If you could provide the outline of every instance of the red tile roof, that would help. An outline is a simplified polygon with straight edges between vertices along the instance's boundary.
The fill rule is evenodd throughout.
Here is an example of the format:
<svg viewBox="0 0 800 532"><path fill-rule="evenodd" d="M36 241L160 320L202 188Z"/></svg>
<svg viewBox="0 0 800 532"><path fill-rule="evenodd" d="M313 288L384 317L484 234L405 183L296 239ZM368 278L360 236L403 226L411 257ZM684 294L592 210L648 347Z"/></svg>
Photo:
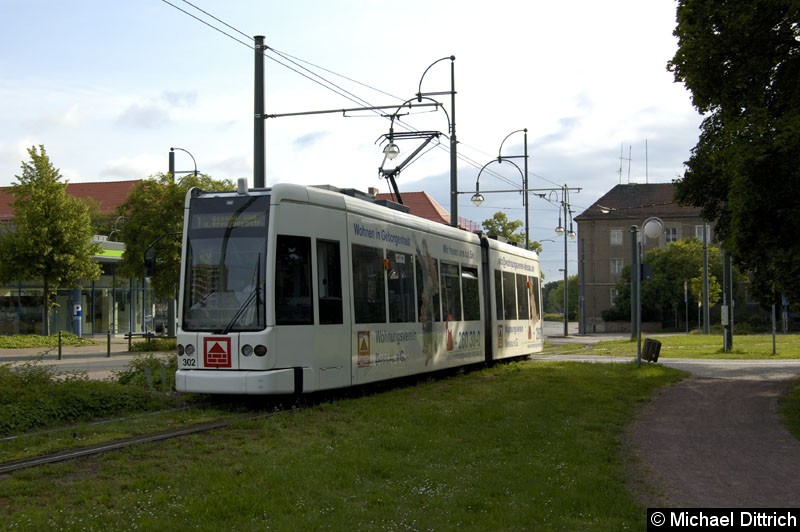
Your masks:
<svg viewBox="0 0 800 532"><path fill-rule="evenodd" d="M83 199L90 198L97 202L103 214L113 214L116 210L129 196L133 187L142 180L130 180L128 181L96 182L76 183L67 183L66 192L72 196ZM12 205L13 197L10 193L11 187L0 187L0 221L6 221L13 218L13 210Z"/></svg>
<svg viewBox="0 0 800 532"><path fill-rule="evenodd" d="M402 195L403 204L410 208L410 214L432 221L448 225L450 224L450 214L428 194L424 192L403 192ZM384 200L395 201L394 195L387 193L380 193L375 196L377 200Z"/></svg>

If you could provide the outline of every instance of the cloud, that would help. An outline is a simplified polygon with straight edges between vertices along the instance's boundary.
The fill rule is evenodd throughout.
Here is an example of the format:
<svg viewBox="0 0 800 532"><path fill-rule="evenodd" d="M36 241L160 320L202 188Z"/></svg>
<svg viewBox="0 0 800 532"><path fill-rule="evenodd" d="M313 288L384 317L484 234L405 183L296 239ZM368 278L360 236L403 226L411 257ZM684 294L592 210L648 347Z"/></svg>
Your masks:
<svg viewBox="0 0 800 532"><path fill-rule="evenodd" d="M162 94L162 99L171 106L184 107L193 107L197 101L197 91L164 91Z"/></svg>
<svg viewBox="0 0 800 532"><path fill-rule="evenodd" d="M219 179L230 179L235 180L241 177L248 177L252 172L252 162L245 156L235 156L211 162L209 171L203 171L203 173L207 173L213 177Z"/></svg>
<svg viewBox="0 0 800 532"><path fill-rule="evenodd" d="M330 133L325 131L316 131L318 132L313 132L297 137L293 143L293 146L298 149L306 149L312 147L317 143L325 138L329 136Z"/></svg>
<svg viewBox="0 0 800 532"><path fill-rule="evenodd" d="M153 154L143 154L131 157L122 157L108 161L103 166L100 170L98 176L81 176L89 179L106 178L119 180L138 179L149 177L153 172L153 168L159 168L163 167L163 158Z"/></svg>
<svg viewBox="0 0 800 532"><path fill-rule="evenodd" d="M154 129L161 128L174 124L171 114L172 110L185 110L195 107L198 99L197 91L163 91L160 95L148 99L143 102L135 103L128 106L117 119L117 124L136 129Z"/></svg>
<svg viewBox="0 0 800 532"><path fill-rule="evenodd" d="M144 104L134 104L128 107L117 119L117 123L124 126L139 129L156 129L170 124L168 112L164 107L157 103L148 103Z"/></svg>

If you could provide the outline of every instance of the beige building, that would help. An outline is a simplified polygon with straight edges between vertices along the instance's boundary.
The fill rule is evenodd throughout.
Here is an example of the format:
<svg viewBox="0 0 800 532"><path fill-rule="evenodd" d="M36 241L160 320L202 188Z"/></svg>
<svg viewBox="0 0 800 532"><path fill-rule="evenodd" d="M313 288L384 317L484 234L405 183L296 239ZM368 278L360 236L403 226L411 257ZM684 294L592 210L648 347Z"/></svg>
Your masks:
<svg viewBox="0 0 800 532"><path fill-rule="evenodd" d="M657 183L653 184L624 184L617 185L574 219L578 226L578 268L579 282L582 289L584 315L580 317L581 329L585 323L585 333L610 332L612 327L602 320L603 311L612 307L617 293L616 287L624 267L631 264L633 255L631 226L638 226L642 245L642 253L657 247L665 247L668 243L682 239L695 238L702 239L704 223L700 216L700 208L680 206L673 201L673 183ZM663 229L656 238L647 237L641 229L650 218L656 218L662 221ZM710 227L707 231L708 242L712 241L713 235Z"/></svg>

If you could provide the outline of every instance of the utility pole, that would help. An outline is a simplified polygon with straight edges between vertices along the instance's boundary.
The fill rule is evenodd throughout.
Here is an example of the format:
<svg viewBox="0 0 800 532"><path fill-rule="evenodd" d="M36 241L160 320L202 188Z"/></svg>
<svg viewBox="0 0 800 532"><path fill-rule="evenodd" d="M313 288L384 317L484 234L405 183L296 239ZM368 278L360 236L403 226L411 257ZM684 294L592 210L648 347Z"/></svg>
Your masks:
<svg viewBox="0 0 800 532"><path fill-rule="evenodd" d="M264 52L267 48L264 44L264 36L255 36L255 68L254 91L254 175L253 184L254 188L265 188L265 134L264 111Z"/></svg>

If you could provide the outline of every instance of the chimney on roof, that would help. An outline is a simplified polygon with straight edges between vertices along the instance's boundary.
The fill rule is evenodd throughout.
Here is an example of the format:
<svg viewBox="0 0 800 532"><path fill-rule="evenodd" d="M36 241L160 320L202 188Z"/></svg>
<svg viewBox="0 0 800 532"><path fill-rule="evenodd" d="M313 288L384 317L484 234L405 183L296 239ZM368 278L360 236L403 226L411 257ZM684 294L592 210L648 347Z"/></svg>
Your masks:
<svg viewBox="0 0 800 532"><path fill-rule="evenodd" d="M372 196L375 196L379 193L379 189L375 187L369 187L368 190L368 194Z"/></svg>

